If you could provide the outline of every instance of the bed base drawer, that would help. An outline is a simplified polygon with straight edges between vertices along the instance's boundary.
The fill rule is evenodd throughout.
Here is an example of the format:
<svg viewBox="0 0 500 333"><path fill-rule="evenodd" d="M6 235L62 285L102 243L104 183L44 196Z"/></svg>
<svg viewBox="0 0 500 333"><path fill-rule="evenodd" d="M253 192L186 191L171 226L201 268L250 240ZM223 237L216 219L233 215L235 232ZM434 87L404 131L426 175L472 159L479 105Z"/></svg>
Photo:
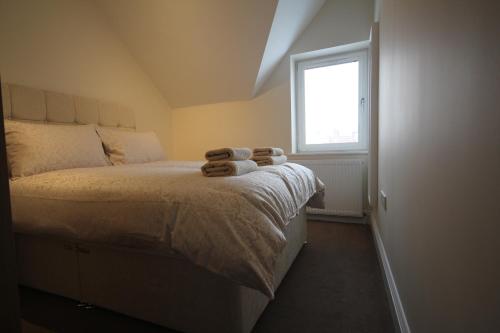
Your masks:
<svg viewBox="0 0 500 333"><path fill-rule="evenodd" d="M112 310L183 332L196 333L206 332L249 333L269 302L268 298L256 290L244 287L190 263L182 258L141 252L127 249L81 243L72 243L34 236L16 235L20 278L21 284ZM285 232L288 242L276 265L276 286L281 282L306 240L306 216L304 207L298 216L291 221Z"/></svg>
<svg viewBox="0 0 500 333"><path fill-rule="evenodd" d="M71 242L37 236L21 234L17 234L15 239L17 259L18 281L22 285L38 289L77 300L81 300L79 276L78 256L75 244Z"/></svg>

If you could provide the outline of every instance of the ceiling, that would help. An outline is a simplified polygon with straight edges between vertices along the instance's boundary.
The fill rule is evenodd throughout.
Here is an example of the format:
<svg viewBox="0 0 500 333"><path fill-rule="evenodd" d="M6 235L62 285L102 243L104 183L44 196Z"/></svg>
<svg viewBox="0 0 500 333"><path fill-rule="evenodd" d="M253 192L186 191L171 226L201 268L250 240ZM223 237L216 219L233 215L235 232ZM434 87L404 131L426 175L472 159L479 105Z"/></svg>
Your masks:
<svg viewBox="0 0 500 333"><path fill-rule="evenodd" d="M173 108L229 101L250 99L256 92L294 41L315 15L325 0L280 0L276 0L93 0L104 13L115 31L128 48L144 71L149 75Z"/></svg>

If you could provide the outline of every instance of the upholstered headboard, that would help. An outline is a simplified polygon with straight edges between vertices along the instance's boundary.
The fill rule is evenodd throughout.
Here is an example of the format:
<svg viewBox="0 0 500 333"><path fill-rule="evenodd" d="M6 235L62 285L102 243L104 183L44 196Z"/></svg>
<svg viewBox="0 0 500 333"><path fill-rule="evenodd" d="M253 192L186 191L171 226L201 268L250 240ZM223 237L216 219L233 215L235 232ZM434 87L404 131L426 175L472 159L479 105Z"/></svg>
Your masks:
<svg viewBox="0 0 500 333"><path fill-rule="evenodd" d="M101 126L122 128L127 129L135 129L135 119L133 111L127 108L114 103L90 98L71 95L27 87L15 84L2 83L1 87L4 104L4 118L15 120L24 120L28 121L67 124L96 124Z"/></svg>

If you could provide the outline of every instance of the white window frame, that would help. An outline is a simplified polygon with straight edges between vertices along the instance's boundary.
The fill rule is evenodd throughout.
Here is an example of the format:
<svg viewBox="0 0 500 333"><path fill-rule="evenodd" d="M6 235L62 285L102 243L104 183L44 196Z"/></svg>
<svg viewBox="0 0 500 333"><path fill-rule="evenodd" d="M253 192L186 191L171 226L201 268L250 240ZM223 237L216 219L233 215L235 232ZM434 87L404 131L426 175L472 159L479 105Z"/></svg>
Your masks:
<svg viewBox="0 0 500 333"><path fill-rule="evenodd" d="M365 153L368 149L369 123L369 48L370 44L368 40L356 43L315 51L298 54L291 56L291 82L292 126L292 145L294 153ZM311 144L305 144L305 116L304 93L304 71L309 69L351 62L359 61L359 88L358 129L359 141L355 143Z"/></svg>

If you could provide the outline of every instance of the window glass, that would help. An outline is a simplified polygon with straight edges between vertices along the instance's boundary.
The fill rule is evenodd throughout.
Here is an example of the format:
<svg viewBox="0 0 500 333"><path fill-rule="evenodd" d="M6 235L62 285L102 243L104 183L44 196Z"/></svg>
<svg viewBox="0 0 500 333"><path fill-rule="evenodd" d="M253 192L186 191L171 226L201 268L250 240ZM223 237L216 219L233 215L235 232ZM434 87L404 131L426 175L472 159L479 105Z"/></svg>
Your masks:
<svg viewBox="0 0 500 333"><path fill-rule="evenodd" d="M368 95L368 50L364 42L362 47L354 44L349 47L361 47L347 52L346 47L342 46L329 49L314 51L314 55L300 54L291 56L292 98L292 141L295 152L344 152L348 151L365 152L368 148L368 126L369 120L366 100Z"/></svg>
<svg viewBox="0 0 500 333"><path fill-rule="evenodd" d="M358 121L359 89L359 61L344 63L309 69L304 70L305 137L305 144L324 144L347 143L355 143L359 142L359 125Z"/></svg>

